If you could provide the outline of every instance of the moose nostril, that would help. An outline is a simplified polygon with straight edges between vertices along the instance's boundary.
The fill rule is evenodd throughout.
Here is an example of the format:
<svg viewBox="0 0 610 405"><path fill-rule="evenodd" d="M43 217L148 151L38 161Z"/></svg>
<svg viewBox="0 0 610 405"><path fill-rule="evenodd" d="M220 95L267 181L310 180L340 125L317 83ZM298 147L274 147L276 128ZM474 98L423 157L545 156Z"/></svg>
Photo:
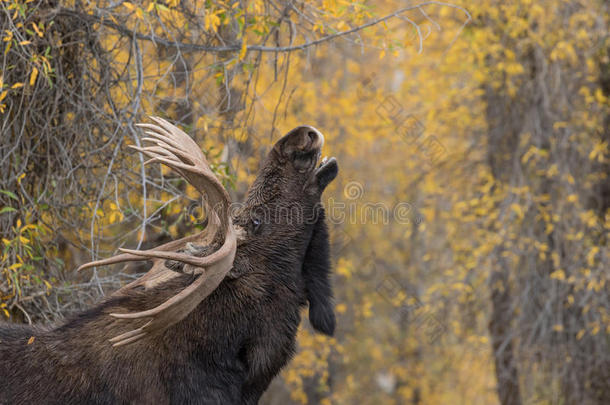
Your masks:
<svg viewBox="0 0 610 405"><path fill-rule="evenodd" d="M286 157L295 151L307 152L316 149L321 148L324 142L324 137L315 127L304 125L293 129L289 132L276 144L279 148L281 154Z"/></svg>

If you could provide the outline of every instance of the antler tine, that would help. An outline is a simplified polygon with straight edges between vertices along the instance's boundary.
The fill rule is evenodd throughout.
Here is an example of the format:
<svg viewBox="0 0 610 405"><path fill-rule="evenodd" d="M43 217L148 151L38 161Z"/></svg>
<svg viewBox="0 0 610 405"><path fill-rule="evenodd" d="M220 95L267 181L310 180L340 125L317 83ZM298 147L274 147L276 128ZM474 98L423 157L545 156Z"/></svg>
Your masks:
<svg viewBox="0 0 610 405"><path fill-rule="evenodd" d="M152 120L156 122L163 129L168 133L179 139L183 143L196 145L188 135L164 119L160 117L151 117ZM196 150L200 152L199 155L203 161L206 161L205 157L198 148Z"/></svg>
<svg viewBox="0 0 610 405"><path fill-rule="evenodd" d="M131 254L127 253L122 254L118 255L105 259L89 262L82 265L77 268L77 272L94 267L101 266L109 265L123 262L134 261L139 261L143 260L141 256Z"/></svg>
<svg viewBox="0 0 610 405"><path fill-rule="evenodd" d="M157 146L143 147L139 147L132 145L127 145L132 149L143 152L147 151L151 151L159 153L166 156L177 157L190 161L192 158L191 156L180 149L171 146L163 141L151 138L143 138L144 141L154 142Z"/></svg>
<svg viewBox="0 0 610 405"><path fill-rule="evenodd" d="M178 152L172 151L177 158L182 161L181 163L168 161L162 157L155 158L155 161L163 163L173 168L184 170L182 174L199 192L208 196L208 205L215 211L217 211L221 223L220 229L221 233L226 228L228 216L228 205L229 197L225 189L210 168L206 158L197 145L189 136L178 128L161 118L157 117L150 117L159 125L145 124L137 124L141 127L148 129L146 133L178 150ZM185 162L185 160L191 160L191 162Z"/></svg>
<svg viewBox="0 0 610 405"><path fill-rule="evenodd" d="M148 251L136 251L138 255L130 254L132 253L124 253L100 260L91 262L84 264L77 268L77 272L94 267L115 264L123 262L136 261L141 261L147 259L141 254ZM154 250L159 252L176 250L182 247L187 243L202 239L202 238L207 232L205 231L176 240L167 243L157 247Z"/></svg>
<svg viewBox="0 0 610 405"><path fill-rule="evenodd" d="M151 163L158 162L162 159L164 159L174 165L178 165L181 163L176 156L161 146L139 147L132 145L128 145L128 148L135 150L142 153L151 158L144 163L144 165ZM181 171L179 167L171 167L179 173L184 177L184 175Z"/></svg>

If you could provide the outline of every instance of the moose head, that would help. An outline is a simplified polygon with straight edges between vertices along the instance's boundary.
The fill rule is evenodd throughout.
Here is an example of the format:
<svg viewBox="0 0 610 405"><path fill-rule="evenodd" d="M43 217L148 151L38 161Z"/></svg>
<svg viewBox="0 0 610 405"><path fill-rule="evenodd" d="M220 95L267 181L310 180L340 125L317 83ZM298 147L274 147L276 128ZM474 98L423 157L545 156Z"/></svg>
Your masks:
<svg viewBox="0 0 610 405"><path fill-rule="evenodd" d="M325 212L320 202L322 192L338 173L336 158L324 158L318 165L324 140L321 133L309 126L302 126L291 131L277 142L264 163L261 171L248 193L244 207L233 221L245 230L247 235L238 252L238 261L263 263L266 268L274 267L281 269L285 262L303 262L302 273L305 280L307 297L310 307L310 322L315 329L328 335L332 335L335 327L335 319L331 301L332 293L328 279L330 266L328 233L325 221Z"/></svg>
<svg viewBox="0 0 610 405"><path fill-rule="evenodd" d="M325 159L318 165L324 140L323 135L313 127L303 126L293 129L276 143L265 161L259 174L247 194L246 201L235 217L231 218L229 196L210 169L205 157L191 138L179 129L161 118L153 118L159 125L140 124L151 137L143 139L156 144L147 148L130 146L152 158L146 163L161 162L174 169L203 194L207 194L207 206L211 216L209 229L197 235L183 238L149 251L122 250L124 254L112 258L82 265L79 269L152 257L154 266L144 277L119 291L118 296L133 288L155 285L160 280L172 279L169 271L201 274L195 282L157 308L133 314L112 314L115 318L134 319L153 317L145 326L112 339L115 346L135 341L156 329L164 329L179 321L212 292L229 272L233 278L250 270L253 262L265 268L281 266L286 261L302 261L312 325L324 333L332 335L335 323L328 280L328 235L323 207L320 203L321 194L338 173L336 158ZM321 261L314 264L305 259L305 252L308 259ZM236 254L238 266L233 264Z"/></svg>

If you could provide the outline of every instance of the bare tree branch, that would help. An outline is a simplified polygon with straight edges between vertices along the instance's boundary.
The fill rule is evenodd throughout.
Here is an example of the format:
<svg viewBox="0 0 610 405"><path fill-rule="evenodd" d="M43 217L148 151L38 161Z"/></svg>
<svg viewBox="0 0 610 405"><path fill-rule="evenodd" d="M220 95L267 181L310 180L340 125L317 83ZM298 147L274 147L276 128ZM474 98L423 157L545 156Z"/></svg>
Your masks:
<svg viewBox="0 0 610 405"><path fill-rule="evenodd" d="M107 19L101 14L86 14L80 13L74 10L62 7L56 10L56 15L68 15L77 16L93 23L99 23L130 37L134 37L140 40L144 40L168 47L182 50L188 52L208 52L212 53L240 51L243 44L240 42L232 45L216 46L212 46L199 44L185 43L177 41L171 41L153 34L144 34L136 32L126 27ZM409 11L421 8L430 5L436 5L449 7L457 9L463 12L467 16L467 21L471 21L471 15L465 8L449 3L434 1L427 1L412 6L404 7L382 17L374 19L366 23L350 29L342 31L314 40L298 45L283 46L247 45L247 51L274 52L290 52L301 51L329 41L355 33L384 22L396 17Z"/></svg>

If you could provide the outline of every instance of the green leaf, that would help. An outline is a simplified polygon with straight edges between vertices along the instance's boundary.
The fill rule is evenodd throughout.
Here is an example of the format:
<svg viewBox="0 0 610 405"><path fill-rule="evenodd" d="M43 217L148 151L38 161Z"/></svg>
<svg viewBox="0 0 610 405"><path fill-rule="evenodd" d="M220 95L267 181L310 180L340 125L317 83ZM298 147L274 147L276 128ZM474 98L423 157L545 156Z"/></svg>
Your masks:
<svg viewBox="0 0 610 405"><path fill-rule="evenodd" d="M0 189L0 193L3 194L4 194L11 198L17 200L15 201L19 201L18 197L12 192L7 190L4 190Z"/></svg>
<svg viewBox="0 0 610 405"><path fill-rule="evenodd" d="M18 211L14 208L9 206L7 206L0 209L0 214L3 214L9 212L13 212Z"/></svg>

